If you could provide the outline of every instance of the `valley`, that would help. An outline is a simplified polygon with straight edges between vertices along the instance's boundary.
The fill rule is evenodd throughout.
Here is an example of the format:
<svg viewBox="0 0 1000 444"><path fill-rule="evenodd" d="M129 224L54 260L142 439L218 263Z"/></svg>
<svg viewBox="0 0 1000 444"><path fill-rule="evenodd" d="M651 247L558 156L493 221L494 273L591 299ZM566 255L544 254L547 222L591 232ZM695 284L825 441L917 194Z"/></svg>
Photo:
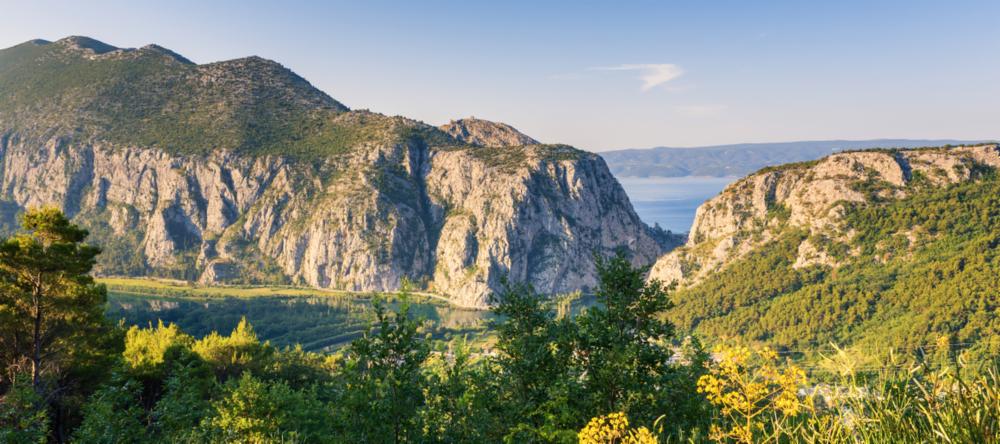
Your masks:
<svg viewBox="0 0 1000 444"><path fill-rule="evenodd" d="M348 106L276 61L256 56L202 63L158 45L119 47L85 36L34 40L0 50L0 443L578 443L582 444L1000 442L1000 143L951 139L829 140L598 152L529 136L508 123L467 117L440 125ZM573 75L533 72L520 60L504 66L504 82L476 83L474 99L518 78L508 68L548 78L551 85L509 97L529 119L548 120L536 106L575 84L632 72L641 82L642 105L622 113L624 92L593 88L562 105L568 116L586 121L596 115L628 141L652 103L666 103L654 124L683 131L710 127L712 132L785 130L793 113L757 128L756 114L729 125L711 124L730 108L726 105L681 105L695 84L653 90L690 73L671 63L593 66ZM441 105L461 96L463 70L438 91L378 90L372 104L400 95ZM485 64L461 50L447 59L481 72ZM389 69L427 80L414 62ZM353 71L337 69L347 86ZM756 87L729 91L740 97Z"/></svg>

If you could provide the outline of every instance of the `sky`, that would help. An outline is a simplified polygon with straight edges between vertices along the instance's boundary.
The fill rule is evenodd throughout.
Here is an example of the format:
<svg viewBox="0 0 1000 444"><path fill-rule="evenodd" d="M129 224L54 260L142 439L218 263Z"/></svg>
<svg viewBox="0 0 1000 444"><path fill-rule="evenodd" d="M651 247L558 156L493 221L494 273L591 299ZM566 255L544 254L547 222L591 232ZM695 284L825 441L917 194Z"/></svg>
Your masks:
<svg viewBox="0 0 1000 444"><path fill-rule="evenodd" d="M467 116L507 122L538 140L571 144L588 150L830 139L913 138L1000 139L1000 2L992 1L648 1L378 1L173 1L168 2L104 1L0 0L0 48L37 38L54 40L71 35L85 35L122 48L157 43L200 63L257 55L278 61L351 108L405 116L436 125Z"/></svg>

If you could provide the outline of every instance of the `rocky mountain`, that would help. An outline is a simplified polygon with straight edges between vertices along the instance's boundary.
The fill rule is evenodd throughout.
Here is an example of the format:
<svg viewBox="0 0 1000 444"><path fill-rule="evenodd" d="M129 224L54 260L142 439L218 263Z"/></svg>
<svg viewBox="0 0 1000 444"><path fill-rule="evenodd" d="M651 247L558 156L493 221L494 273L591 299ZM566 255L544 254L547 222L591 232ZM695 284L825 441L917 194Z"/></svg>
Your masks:
<svg viewBox="0 0 1000 444"><path fill-rule="evenodd" d="M969 141L947 140L878 139L874 140L838 140L765 143L752 143L684 148L658 147L654 148L605 151L601 153L616 177L682 177L689 176L740 177L765 167L788 163L815 160L840 151L879 148L908 148L978 143Z"/></svg>
<svg viewBox="0 0 1000 444"><path fill-rule="evenodd" d="M819 160L767 168L736 182L699 207L687 243L657 260L649 277L680 284L674 318L681 327L724 335L743 335L792 347L809 343L868 341L871 346L894 335L905 339L900 343L958 337L961 344L973 344L992 353L1000 351L1000 342L995 340L1000 324L996 323L1000 285L991 277L1000 270L1000 257L995 257L1000 239L1000 183L995 170L1000 167L1000 148L995 144L903 150L874 150L837 153Z"/></svg>
<svg viewBox="0 0 1000 444"><path fill-rule="evenodd" d="M396 290L405 280L445 296L461 306L482 307L503 276L532 284L541 292L554 293L587 288L595 283L592 255L626 249L636 264L650 264L663 251L653 232L639 220L620 186L600 157L565 145L540 145L505 125L462 120L460 137L410 119L351 110L277 63L256 57L199 65L157 45L125 50L80 36L55 42L33 41L0 51L0 214L9 232L19 211L32 205L57 205L92 232L91 240L105 247L98 270L101 274L166 276L210 283L287 283L361 291Z"/></svg>
<svg viewBox="0 0 1000 444"><path fill-rule="evenodd" d="M540 144L536 140L524 134L507 124L472 118L453 120L448 124L441 126L441 130L464 143L477 146L488 147L523 146Z"/></svg>

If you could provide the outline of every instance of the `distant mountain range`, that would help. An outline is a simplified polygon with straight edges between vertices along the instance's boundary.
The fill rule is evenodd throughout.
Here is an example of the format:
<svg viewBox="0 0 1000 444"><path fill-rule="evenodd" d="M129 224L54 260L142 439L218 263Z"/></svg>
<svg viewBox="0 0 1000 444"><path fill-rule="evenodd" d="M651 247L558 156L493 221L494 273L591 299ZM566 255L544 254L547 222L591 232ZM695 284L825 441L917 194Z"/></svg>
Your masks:
<svg viewBox="0 0 1000 444"><path fill-rule="evenodd" d="M629 149L601 152L613 174L618 177L664 177L709 176L715 177L744 176L765 167L788 163L815 160L839 151L875 148L910 148L932 146L957 145L984 142L965 140L876 139L855 141L845 140L804 141L771 143L752 143L686 148L660 147L644 149Z"/></svg>

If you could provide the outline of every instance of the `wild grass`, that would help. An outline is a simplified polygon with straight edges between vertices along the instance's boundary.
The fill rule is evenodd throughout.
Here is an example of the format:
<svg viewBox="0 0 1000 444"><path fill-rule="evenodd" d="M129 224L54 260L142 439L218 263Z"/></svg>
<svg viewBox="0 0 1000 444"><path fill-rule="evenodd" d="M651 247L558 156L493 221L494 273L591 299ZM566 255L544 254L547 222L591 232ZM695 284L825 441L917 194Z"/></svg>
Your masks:
<svg viewBox="0 0 1000 444"><path fill-rule="evenodd" d="M924 364L902 366L890 361L874 372L858 372L851 357L842 351L828 358L828 368L838 376L831 382L817 383L808 379L797 381L797 376L806 374L794 364L784 363L772 350L741 347L719 347L714 353L708 372L699 382L699 390L713 406L713 415L706 423L707 432L695 429L678 430L660 426L660 442L700 443L711 442L760 443L1000 443L1000 359L979 368L967 367L960 363L947 367L934 368ZM790 398L792 382L799 387L795 396Z"/></svg>

